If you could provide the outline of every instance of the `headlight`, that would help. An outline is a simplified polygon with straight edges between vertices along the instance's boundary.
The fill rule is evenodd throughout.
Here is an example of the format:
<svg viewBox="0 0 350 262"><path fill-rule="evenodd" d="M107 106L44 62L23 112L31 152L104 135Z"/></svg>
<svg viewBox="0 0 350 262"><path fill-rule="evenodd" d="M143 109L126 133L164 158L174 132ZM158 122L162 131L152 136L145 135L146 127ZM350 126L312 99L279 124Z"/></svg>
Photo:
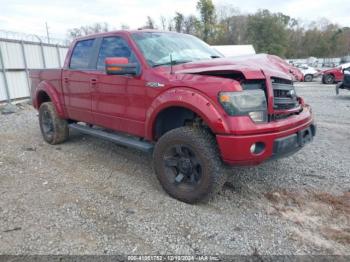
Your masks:
<svg viewBox="0 0 350 262"><path fill-rule="evenodd" d="M219 101L227 113L232 116L243 115L249 115L254 122L261 123L267 121L267 105L266 98L265 94L263 90L245 90L241 92L223 92L219 93Z"/></svg>

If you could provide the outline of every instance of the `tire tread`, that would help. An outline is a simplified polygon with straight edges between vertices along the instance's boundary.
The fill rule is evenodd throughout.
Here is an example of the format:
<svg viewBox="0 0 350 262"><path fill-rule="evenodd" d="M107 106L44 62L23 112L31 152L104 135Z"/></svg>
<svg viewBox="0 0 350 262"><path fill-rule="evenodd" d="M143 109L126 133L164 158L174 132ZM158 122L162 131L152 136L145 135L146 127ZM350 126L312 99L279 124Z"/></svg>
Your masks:
<svg viewBox="0 0 350 262"><path fill-rule="evenodd" d="M45 141L53 145L62 143L67 140L69 135L69 131L68 124L66 120L59 117L55 108L52 102L46 102L42 104L41 105L39 109L39 118L40 128ZM49 111L50 115L51 115L54 126L54 132L52 138L53 139L48 139L45 135L42 129L41 122L41 118L40 116L44 110L45 110Z"/></svg>
<svg viewBox="0 0 350 262"><path fill-rule="evenodd" d="M209 131L203 128L189 127L181 127L169 131L160 138L155 147L154 154L154 165L157 176L165 191L170 195L186 203L193 203L206 201L219 192L226 181L226 173L219 155L219 152L215 138ZM163 147L170 141L184 138L186 142L197 148L198 151L201 152L201 156L206 162L208 168L209 166L208 174L211 174L210 184L206 185L206 188L196 195L189 197L179 196L165 185L162 182L162 175L159 166L162 162L158 159L163 157L161 154L164 149Z"/></svg>

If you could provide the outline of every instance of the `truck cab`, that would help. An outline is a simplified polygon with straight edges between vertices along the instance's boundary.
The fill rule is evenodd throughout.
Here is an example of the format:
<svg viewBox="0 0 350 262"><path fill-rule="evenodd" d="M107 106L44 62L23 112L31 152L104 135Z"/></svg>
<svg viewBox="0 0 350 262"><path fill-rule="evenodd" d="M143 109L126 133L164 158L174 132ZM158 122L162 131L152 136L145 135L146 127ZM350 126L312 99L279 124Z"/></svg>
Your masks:
<svg viewBox="0 0 350 262"><path fill-rule="evenodd" d="M71 45L62 69L48 69L31 70L33 106L39 111L39 124L44 140L50 144L63 143L69 136L69 130L73 129L117 143L153 154L153 163L156 175L166 192L177 199L189 203L201 201L220 188L225 181L224 166L249 165L256 165L268 160L288 156L303 148L315 135L316 129L311 108L296 92L291 76L277 69L267 62L260 63L255 59L245 59L235 60L223 57L204 42L193 36L179 33L148 30L136 30L134 31L119 31L92 35L76 39Z"/></svg>

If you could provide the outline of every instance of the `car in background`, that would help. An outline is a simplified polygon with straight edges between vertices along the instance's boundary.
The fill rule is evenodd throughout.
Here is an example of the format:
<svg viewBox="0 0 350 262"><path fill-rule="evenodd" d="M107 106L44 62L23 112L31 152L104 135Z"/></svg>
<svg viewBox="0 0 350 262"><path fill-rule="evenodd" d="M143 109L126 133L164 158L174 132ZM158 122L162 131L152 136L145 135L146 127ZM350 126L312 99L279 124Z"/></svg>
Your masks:
<svg viewBox="0 0 350 262"><path fill-rule="evenodd" d="M338 83L336 86L336 94L339 95L339 89L345 89L350 90L350 67L343 69L343 71L344 77L342 82Z"/></svg>
<svg viewBox="0 0 350 262"><path fill-rule="evenodd" d="M337 83L343 81L344 76L343 71L345 69L349 67L350 67L350 63L346 63L337 67L323 71L322 74L322 83L325 84L332 84Z"/></svg>
<svg viewBox="0 0 350 262"><path fill-rule="evenodd" d="M292 76L294 82L303 82L304 80L304 76L302 72L297 68L293 66L289 66L289 72Z"/></svg>
<svg viewBox="0 0 350 262"><path fill-rule="evenodd" d="M320 70L313 67L309 66L306 64L302 64L297 66L299 68L302 73L304 78L304 82L311 82L317 77L321 74L321 72Z"/></svg>

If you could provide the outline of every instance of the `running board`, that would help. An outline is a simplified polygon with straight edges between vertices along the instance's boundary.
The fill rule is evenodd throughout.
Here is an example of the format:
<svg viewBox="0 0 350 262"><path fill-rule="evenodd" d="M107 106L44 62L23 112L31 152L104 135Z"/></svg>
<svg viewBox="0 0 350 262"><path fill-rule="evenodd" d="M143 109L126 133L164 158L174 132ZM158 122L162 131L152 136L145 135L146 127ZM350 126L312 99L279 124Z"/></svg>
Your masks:
<svg viewBox="0 0 350 262"><path fill-rule="evenodd" d="M97 137L113 142L117 144L149 153L153 151L153 144L152 144L148 142L137 140L137 139L114 133L111 133L101 130L78 124L72 123L74 124L69 124L69 128L76 130L82 133Z"/></svg>

